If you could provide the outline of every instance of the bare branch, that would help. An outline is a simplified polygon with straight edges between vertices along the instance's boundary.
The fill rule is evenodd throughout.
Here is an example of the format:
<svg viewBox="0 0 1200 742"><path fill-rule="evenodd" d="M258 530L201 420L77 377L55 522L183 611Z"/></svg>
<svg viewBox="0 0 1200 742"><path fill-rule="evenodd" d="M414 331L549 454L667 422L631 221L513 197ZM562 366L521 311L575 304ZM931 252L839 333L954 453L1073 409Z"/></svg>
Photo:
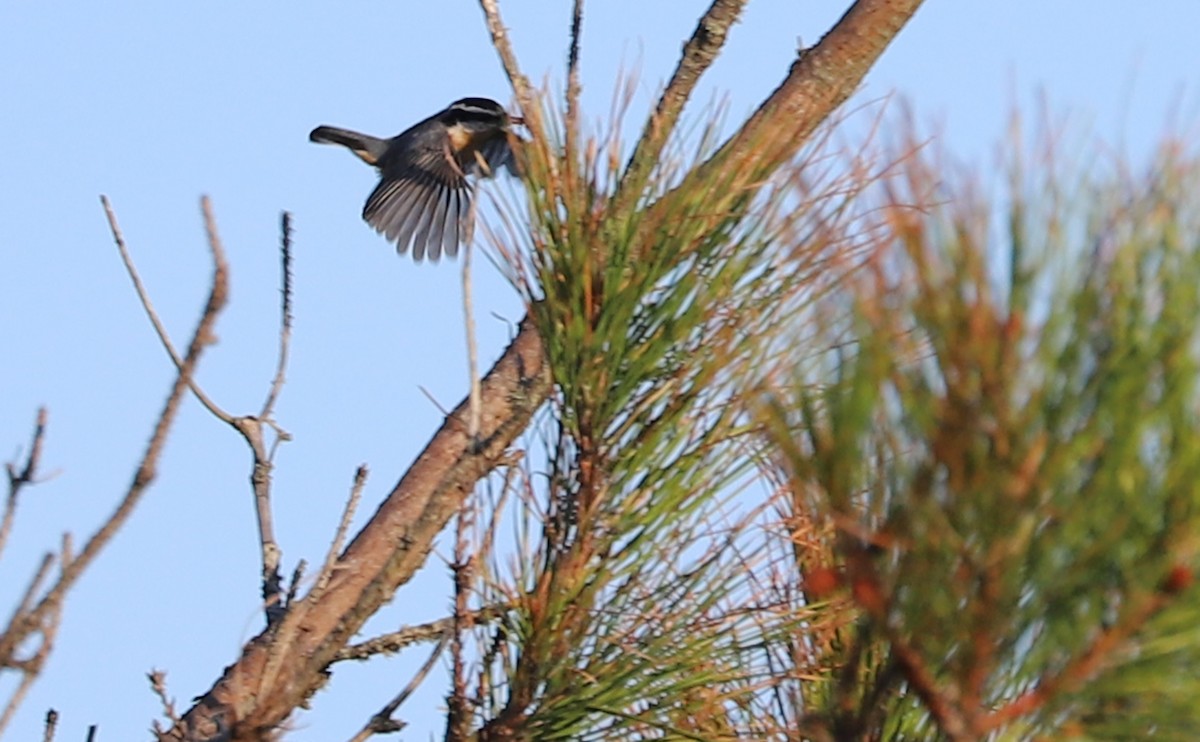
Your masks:
<svg viewBox="0 0 1200 742"><path fill-rule="evenodd" d="M45 613L38 624L31 626L26 638L35 633L40 634L41 641L32 655L24 659L17 659L14 655L24 642L11 645L11 653L4 656L3 666L12 668L21 673L21 680L9 699L0 718L0 736L11 721L17 710L22 704L27 693L40 674L53 648L61 620L61 603ZM29 586L9 626L9 630L23 622L32 598L46 577L52 558L47 554ZM59 561L64 565L69 563L69 538L64 538L64 558Z"/></svg>
<svg viewBox="0 0 1200 742"><path fill-rule="evenodd" d="M318 604L338 568L337 557L344 543L345 537L361 496L369 472L365 465L360 465L356 471L351 491L338 526L322 567L317 576L314 586L301 605L311 606ZM280 614L282 619L278 624L265 666L258 679L260 689L270 688L274 683L301 629L301 611L290 610L296 606L289 600L289 611Z"/></svg>
<svg viewBox="0 0 1200 742"><path fill-rule="evenodd" d="M251 476L254 493L262 556L262 594L268 626L281 617L282 577L279 571L281 552L274 536L269 494L271 461L276 445L291 437L271 420L271 415L284 381L291 333L291 216L285 211L281 220L281 242L283 282L282 317L276 373L259 417L234 416L217 406L190 376L186 377L188 386L209 412L238 431L248 443L254 456L254 465ZM102 195L101 199L115 243L141 303L167 353L178 370L182 371L184 362L180 359L157 313L127 248L114 211L107 197ZM202 205L206 234L213 251L223 253L209 202L206 197ZM262 429L264 423L276 431L276 438L269 453L265 444Z"/></svg>
<svg viewBox="0 0 1200 742"><path fill-rule="evenodd" d="M339 652L333 661L338 662L349 660L365 660L377 654L394 654L414 644L437 640L454 630L456 620L456 616L448 616L434 621L405 628L347 647ZM463 626L474 626L502 616L511 610L511 606L502 604L490 606L468 613L461 622Z"/></svg>
<svg viewBox="0 0 1200 742"><path fill-rule="evenodd" d="M173 700L169 697L166 686L166 676L165 672L158 670L152 670L147 675L152 691L159 700L164 716L171 721L172 724L177 724L179 720ZM156 728L156 731L162 731Z"/></svg>
<svg viewBox="0 0 1200 742"><path fill-rule="evenodd" d="M125 267L145 312L167 353L178 372L182 371L183 363L172 343L168 333L157 313L128 250L111 204L104 194L100 198L115 242ZM232 416L223 410L212 401L193 379L189 376L188 385L197 398L209 412L224 422L232 424Z"/></svg>
<svg viewBox="0 0 1200 742"><path fill-rule="evenodd" d="M271 418L276 401L284 383L289 351L293 320L292 311L292 270L291 239L292 235L291 214L285 211L281 216L281 277L282 285L281 320L276 373L259 417L265 421Z"/></svg>
<svg viewBox="0 0 1200 742"><path fill-rule="evenodd" d="M3 712L0 716L0 734L4 731L17 710L23 702L30 688L37 678L37 673L25 667L21 667L21 678L16 688L6 703Z"/></svg>
<svg viewBox="0 0 1200 742"><path fill-rule="evenodd" d="M395 712L412 693L424 680L433 667L446 645L449 637L444 635L427 660L406 686L387 704L378 712L372 718L364 728L352 738L352 742L361 742L376 734L394 733L403 729L407 723L391 718Z"/></svg>
<svg viewBox="0 0 1200 742"><path fill-rule="evenodd" d="M310 601L317 601L327 586L336 566L337 557L344 545L350 524L356 511L369 471L365 464L359 466L355 473L351 490L344 508L343 513L321 569L317 577L315 587L306 599Z"/></svg>
<svg viewBox="0 0 1200 742"><path fill-rule="evenodd" d="M470 590L473 577L473 555L469 553L469 536L475 520L475 508L471 499L464 503L457 517L453 560L451 567L454 580L454 603L453 626L451 633L452 688L448 702L446 741L467 739L470 727L470 708L466 688L466 663L464 657L464 633L474 623L469 608Z"/></svg>
<svg viewBox="0 0 1200 742"><path fill-rule="evenodd" d="M295 601L302 578L307 567L307 563L304 559L300 559L297 563L292 573L285 602L285 606L291 606Z"/></svg>
<svg viewBox="0 0 1200 742"><path fill-rule="evenodd" d="M25 616L31 609L47 577L54 562L54 555L48 552L44 555L11 617L5 631L6 635L22 622ZM0 654L0 666L7 666L12 662L13 656L8 650L8 646L6 643L4 654ZM16 650L17 645L13 644L12 651Z"/></svg>
<svg viewBox="0 0 1200 742"><path fill-rule="evenodd" d="M24 486L34 484L38 475L47 419L47 410L43 407L38 410L30 448L23 465L18 472L17 464L11 462L6 465L9 485L3 515L0 519L0 554L2 554L12 527L20 492Z"/></svg>
<svg viewBox="0 0 1200 742"><path fill-rule="evenodd" d="M286 378L292 327L292 292L291 213L284 211L281 216L280 228L281 276L281 313L276 373L258 417L241 416L230 421L250 446L254 459L251 481L255 499L256 518L259 534L261 561L261 592L267 625L273 625L282 618L285 605L280 565L282 553L274 534L270 494L271 474L275 451L281 441L290 440L290 435L273 421L273 411ZM265 424L276 432L270 451L265 444L263 430Z"/></svg>
<svg viewBox="0 0 1200 742"><path fill-rule="evenodd" d="M210 292L200 319L158 420L149 443L126 494L110 517L88 540L79 556L63 563L60 577L35 606L14 616L0 638L0 657L12 657L15 650L33 633L40 631L45 639L57 623L63 599L69 590L126 521L155 477L159 458L183 397L190 387L195 368L204 349L211 341L216 320L226 301L228 289L226 259L214 231L210 235L209 244L213 259L214 271ZM201 202L207 219L211 219L211 211L206 197Z"/></svg>
<svg viewBox="0 0 1200 742"><path fill-rule="evenodd" d="M285 654L279 684L252 695L239 690L260 687L258 681L272 653L273 631L266 632L246 646L242 656L171 732L172 739L197 738L228 732L230 724L253 724L261 729L279 722L323 682L324 671L368 618L423 564L435 538L469 493L475 482L503 460L508 445L519 435L550 392L550 382L540 337L527 318L512 343L482 381L481 445L476 445L466 433L467 399L452 412L380 508L338 560L350 569L336 570L319 606L303 600L291 609L286 620L300 621L296 642Z"/></svg>
<svg viewBox="0 0 1200 742"><path fill-rule="evenodd" d="M468 432L473 440L478 440L481 413L480 384L478 369L478 358L473 307L473 297L471 275L471 258L473 250L473 239L467 239L464 249L462 271L463 299L464 320L468 359L470 414L468 422ZM473 197L470 201L470 213L467 220L468 225L474 224L478 199Z"/></svg>
<svg viewBox="0 0 1200 742"><path fill-rule="evenodd" d="M43 742L53 742L56 730L58 719L58 714L56 710L52 708L46 713Z"/></svg>

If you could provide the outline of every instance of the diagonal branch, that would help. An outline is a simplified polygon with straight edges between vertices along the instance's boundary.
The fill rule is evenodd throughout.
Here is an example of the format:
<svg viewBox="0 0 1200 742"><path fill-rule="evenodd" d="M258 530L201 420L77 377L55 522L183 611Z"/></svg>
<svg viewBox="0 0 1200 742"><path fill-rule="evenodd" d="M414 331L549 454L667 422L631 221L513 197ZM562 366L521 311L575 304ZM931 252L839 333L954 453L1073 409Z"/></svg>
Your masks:
<svg viewBox="0 0 1200 742"><path fill-rule="evenodd" d="M540 337L528 317L504 354L482 381L482 414L479 440L473 439L468 433L469 400L465 399L453 411L374 516L342 554L319 603L306 598L295 605L276 630L269 629L246 645L241 657L163 739L218 739L232 729L264 729L276 726L325 681L325 669L339 657L347 641L424 562L438 533L456 512L477 481L505 459L504 453L549 395L551 386ZM270 663L277 681L269 687L259 687L259 680ZM289 647L275 647L275 634L291 636ZM255 695L243 692L245 688L261 688ZM297 630L288 630L294 620Z"/></svg>
<svg viewBox="0 0 1200 742"><path fill-rule="evenodd" d="M690 98L700 78L716 59L728 36L729 29L738 20L747 0L715 0L699 21L693 34L684 47L682 56L671 79L659 98L655 111L647 121L614 197L618 210L631 206L644 187L670 136L686 103Z"/></svg>
<svg viewBox="0 0 1200 742"><path fill-rule="evenodd" d="M478 480L503 463L505 449L524 430L552 390L542 341L530 316L525 317L513 342L483 381L480 446L467 433L467 401L456 407L373 517L338 560L343 569L336 571L319 603L303 600L284 621L297 620L300 626L290 647L272 648L274 632L270 629L251 641L234 664L164 738L178 740L237 739L240 732L275 729L326 680L325 671L354 633L424 562L438 533L457 511ZM742 196L752 192L752 184L765 173L794 157L807 136L857 88L865 74L920 4L920 0L859 0L820 42L794 62L785 80L736 134L691 179L714 173L743 184ZM480 0L494 43L510 77L532 135L541 137L539 110L532 106L532 91L516 63L494 0ZM271 654L284 657L275 684L262 688L257 681Z"/></svg>
<svg viewBox="0 0 1200 742"><path fill-rule="evenodd" d="M710 160L689 175L689 179L703 180L713 176L715 169L736 175L743 182L753 182L792 158L819 124L855 92L868 71L920 6L923 0L857 0L813 48L800 50L784 80Z"/></svg>
<svg viewBox="0 0 1200 742"><path fill-rule="evenodd" d="M201 355L214 336L213 327L226 301L228 289L226 260L219 241L215 240L215 226L207 197L201 205L209 232L214 271L209 295L185 356L180 361L177 374L146 450L124 497L103 525L93 534L77 557L73 557L68 542L62 550L60 575L36 604L30 605L33 593L28 595L23 608L13 615L0 638L0 657L8 658L34 634L41 633L44 642L51 642L65 595L125 523L156 476L158 462L181 403L190 387L195 369Z"/></svg>
<svg viewBox="0 0 1200 742"><path fill-rule="evenodd" d="M209 295L167 400L156 424L153 434L126 495L108 520L87 542L78 557L65 566L59 580L31 613L31 621L52 608L107 544L127 519L157 474L157 464L185 392L191 387L195 369L203 352L215 336L213 332L216 320L226 303L228 295L228 265L219 240L215 239L215 223L208 198L202 198L202 209L210 238L209 245L213 261L213 277Z"/></svg>

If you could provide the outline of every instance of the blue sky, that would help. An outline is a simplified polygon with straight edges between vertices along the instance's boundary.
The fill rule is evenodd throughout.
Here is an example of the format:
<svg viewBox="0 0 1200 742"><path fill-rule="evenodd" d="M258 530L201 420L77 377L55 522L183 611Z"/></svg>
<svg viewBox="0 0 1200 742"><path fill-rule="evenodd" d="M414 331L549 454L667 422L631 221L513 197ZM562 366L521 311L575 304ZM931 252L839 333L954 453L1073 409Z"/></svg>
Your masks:
<svg viewBox="0 0 1200 742"><path fill-rule="evenodd" d="M275 487L277 527L289 570L298 558L320 562L358 463L371 466L360 523L401 475L442 418L421 389L449 408L467 389L458 264L420 265L401 258L358 218L375 175L345 151L309 144L306 133L316 124L334 124L390 136L460 96L483 95L507 101L510 94L474 1L433 3L155 3L0 3L0 250L4 288L0 293L0 452L9 461L25 446L38 404L51 411L44 468L57 476L25 494L14 535L0 561L0 606L10 606L42 552L69 530L81 541L111 510L131 478L173 374L138 304L109 236L97 195L111 197L142 275L177 342L185 341L204 297L210 273L197 202L210 194L232 266L232 300L198 376L208 393L234 414L258 410L273 372L277 318L278 212L290 209L295 217L295 331L289 378L276 417L296 437L279 453ZM206 689L259 627L257 550L245 446L189 399L166 451L159 479L124 532L72 594L55 654L8 734L11 739L38 739L47 707L60 710L60 739L80 739L91 723L105 740L140 738L159 711L143 675L162 668L181 707ZM1197 132L1200 5L1182 0L1145 6L1113 0L1020 0L1004 3L929 1L868 76L859 102L898 94L953 153L989 171L1014 104L1032 115L1043 92L1053 115L1142 162L1157 136L1170 129ZM639 71L631 122L644 113L707 1L593 0L585 14L583 107L590 119L605 118L620 70ZM696 100L725 99L733 125L780 81L799 41L812 45L844 9L846 1L753 0ZM405 683L426 655L423 649L393 659L337 668L331 685L295 723L294 740L346 739ZM524 67L534 78L562 82L569 2L507 0L502 4ZM505 342L521 307L514 291L483 266L474 278L481 364L486 368ZM370 627L379 631L444 616L450 603L445 571L437 559ZM441 687L434 681L401 711L411 740L440 736Z"/></svg>

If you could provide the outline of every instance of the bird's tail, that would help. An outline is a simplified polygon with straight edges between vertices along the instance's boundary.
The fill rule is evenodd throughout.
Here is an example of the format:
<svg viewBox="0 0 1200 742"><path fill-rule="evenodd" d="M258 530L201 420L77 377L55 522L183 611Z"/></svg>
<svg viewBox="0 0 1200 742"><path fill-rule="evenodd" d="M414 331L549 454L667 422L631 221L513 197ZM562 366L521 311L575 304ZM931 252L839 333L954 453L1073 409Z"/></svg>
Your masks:
<svg viewBox="0 0 1200 742"><path fill-rule="evenodd" d="M379 138L344 129L327 126L319 126L310 133L310 141L317 143L337 144L348 148L361 159L371 165L377 165L387 148L387 141Z"/></svg>

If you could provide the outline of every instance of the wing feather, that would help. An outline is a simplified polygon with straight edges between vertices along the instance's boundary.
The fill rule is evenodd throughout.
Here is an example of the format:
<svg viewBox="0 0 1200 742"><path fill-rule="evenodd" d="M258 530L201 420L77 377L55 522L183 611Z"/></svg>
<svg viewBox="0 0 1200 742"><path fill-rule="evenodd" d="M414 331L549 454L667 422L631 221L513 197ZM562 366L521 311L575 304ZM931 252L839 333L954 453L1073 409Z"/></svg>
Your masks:
<svg viewBox="0 0 1200 742"><path fill-rule="evenodd" d="M461 239L469 230L471 196L467 175L491 176L506 166L511 170L511 153L506 136L497 136L483 143L478 150L479 156L469 152L457 158L451 157L445 143L427 147L416 157L402 160L385 158L380 162L381 180L364 205L363 218L378 232L394 243L398 252L403 254L411 247L414 260L436 261L443 255L454 258L458 253Z"/></svg>
<svg viewBox="0 0 1200 742"><path fill-rule="evenodd" d="M413 239L413 259L419 261L426 257L432 262L436 262L440 257L440 233L436 234L437 239L436 248L433 239L435 231L438 227L440 215L445 213L445 191L443 187L431 188L430 200L428 206L421 213Z"/></svg>

